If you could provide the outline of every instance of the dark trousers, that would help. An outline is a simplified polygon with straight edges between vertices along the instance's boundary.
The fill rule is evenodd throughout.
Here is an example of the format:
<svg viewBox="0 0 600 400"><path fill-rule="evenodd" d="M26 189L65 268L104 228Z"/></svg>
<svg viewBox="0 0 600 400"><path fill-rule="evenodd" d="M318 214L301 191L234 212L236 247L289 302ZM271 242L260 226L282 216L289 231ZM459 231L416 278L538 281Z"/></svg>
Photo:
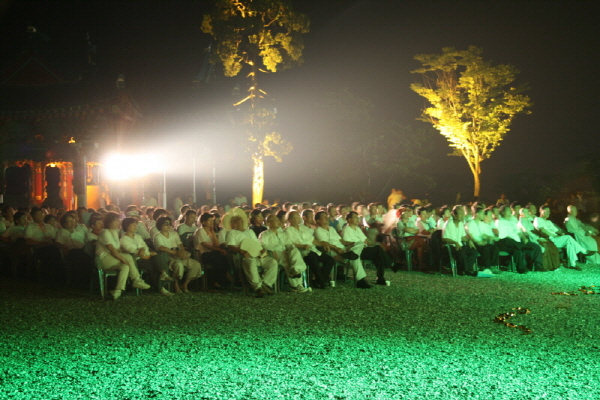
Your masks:
<svg viewBox="0 0 600 400"><path fill-rule="evenodd" d="M145 273L144 280L152 286L154 290L159 290L163 287L160 281L160 277L162 270L158 262L158 258L155 256L148 259L140 258L136 260L137 267L140 273Z"/></svg>
<svg viewBox="0 0 600 400"><path fill-rule="evenodd" d="M495 243L500 251L508 253L514 260L518 272L523 272L527 271L526 263L523 251L523 245L521 242L517 242L513 239L509 238L504 238Z"/></svg>
<svg viewBox="0 0 600 400"><path fill-rule="evenodd" d="M67 270L67 283L70 284L74 282L83 283L89 281L90 270L95 267L93 258L85 252L83 248L77 249L70 249L65 258Z"/></svg>
<svg viewBox="0 0 600 400"><path fill-rule="evenodd" d="M485 244L487 245L480 246L476 245L476 248L480 255L481 263L483 265L484 269L488 269L492 267L498 265L498 257L499 251L497 246L493 244Z"/></svg>
<svg viewBox="0 0 600 400"><path fill-rule="evenodd" d="M531 263L535 266L535 269L540 270L543 266L543 253L541 247L536 243L530 242L523 245L522 250L525 256L530 259Z"/></svg>
<svg viewBox="0 0 600 400"><path fill-rule="evenodd" d="M36 280L43 282L50 280L59 281L62 276L61 265L62 257L60 249L51 243L50 245L45 245L38 247L34 247L34 255L33 260L35 265Z"/></svg>
<svg viewBox="0 0 600 400"><path fill-rule="evenodd" d="M384 274L385 268L391 266L391 260L389 256L381 246L377 245L376 246L366 247L362 250L360 257L361 260L367 260L372 261L376 268L377 272L377 280L385 280Z"/></svg>
<svg viewBox="0 0 600 400"><path fill-rule="evenodd" d="M475 265L477 258L477 249L471 248L467 245L463 245L459 251L454 246L450 246L452 254L455 259L457 263L457 271L469 274L476 274L476 269Z"/></svg>
<svg viewBox="0 0 600 400"><path fill-rule="evenodd" d="M210 275L206 276L210 278L210 281L219 283L219 285L226 285L230 283L227 277L227 274L230 270L229 264L227 256L218 251L214 250L208 252L202 253L201 258L202 263L205 267L207 271L210 271Z"/></svg>
<svg viewBox="0 0 600 400"><path fill-rule="evenodd" d="M315 280L323 284L328 284L331 271L335 265L335 260L329 255L325 252L322 252L320 256L316 253L311 251L308 255L303 258L311 273L314 274Z"/></svg>

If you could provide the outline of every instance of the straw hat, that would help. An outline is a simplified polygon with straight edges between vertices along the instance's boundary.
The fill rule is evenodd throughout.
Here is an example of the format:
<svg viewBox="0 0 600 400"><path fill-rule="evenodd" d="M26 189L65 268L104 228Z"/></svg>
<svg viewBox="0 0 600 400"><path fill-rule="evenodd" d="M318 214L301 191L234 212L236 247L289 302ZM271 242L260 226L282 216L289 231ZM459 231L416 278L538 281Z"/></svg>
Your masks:
<svg viewBox="0 0 600 400"><path fill-rule="evenodd" d="M249 224L248 222L248 218L246 214L243 209L239 208L236 207L229 210L225 215L222 221L223 227L227 229L231 229L231 225L230 222L232 217L237 216L241 218L242 220L243 228L244 230L248 229Z"/></svg>

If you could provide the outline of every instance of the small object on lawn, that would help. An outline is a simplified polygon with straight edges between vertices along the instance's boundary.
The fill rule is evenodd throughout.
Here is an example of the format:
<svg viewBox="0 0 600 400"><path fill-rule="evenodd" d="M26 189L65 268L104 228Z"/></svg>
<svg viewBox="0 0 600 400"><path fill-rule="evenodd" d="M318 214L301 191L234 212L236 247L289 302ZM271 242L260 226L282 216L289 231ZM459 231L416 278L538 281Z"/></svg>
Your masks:
<svg viewBox="0 0 600 400"><path fill-rule="evenodd" d="M495 317L493 321L496 323L501 323L508 327L520 329L524 334L531 334L532 330L523 325L518 325L508 322L509 319L517 314L530 314L531 310L523 307L511 308L517 312L509 312L500 314Z"/></svg>
<svg viewBox="0 0 600 400"><path fill-rule="evenodd" d="M594 289L597 286L593 285L592 285L588 287L584 286L582 286L577 290L580 292L587 295L588 294L600 294L600 290ZM575 296L579 295L577 293L573 292L566 292L562 291L564 292L553 292L550 294L555 295Z"/></svg>

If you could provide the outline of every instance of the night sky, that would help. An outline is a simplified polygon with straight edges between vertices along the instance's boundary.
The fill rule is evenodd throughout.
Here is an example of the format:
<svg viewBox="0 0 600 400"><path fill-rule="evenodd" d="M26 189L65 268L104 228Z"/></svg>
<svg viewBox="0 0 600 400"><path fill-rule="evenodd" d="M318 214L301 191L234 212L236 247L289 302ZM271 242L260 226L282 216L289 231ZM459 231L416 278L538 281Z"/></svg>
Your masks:
<svg viewBox="0 0 600 400"><path fill-rule="evenodd" d="M470 45L482 47L484 60L515 65L521 71L516 83L528 83L532 88L527 93L534 103L532 114L518 116L504 142L483 165L483 194L491 198L499 194L502 177L518 173L535 175L556 174L576 163L580 155L598 152L597 115L598 66L600 45L600 2L520 2L334 1L294 1L295 8L307 14L311 21L311 32L305 36L304 65L262 78L267 91L276 99L283 134L291 134L295 149L281 164L268 163L266 195L283 195L274 188L284 186L294 172L301 171L318 138L312 134L315 121L307 122L306 107L323 91L348 87L350 91L373 102L376 116L420 128L428 127L426 123L416 120L425 101L408 87L419 78L409 72L419 67L413 55L422 53L439 53L443 47L465 48ZM4 55L18 48L18 39L29 23L62 46L81 42L87 31L98 50L98 77L108 83L124 72L128 87L146 114L174 112L201 68L203 51L211 41L200 29L203 14L212 7L209 1L154 2L150 1L55 1L49 2L11 1L1 12L0 37ZM429 136L432 149L422 156L431 159L421 172L434 177L438 186L433 189L401 187L415 197L429 196L444 202L454 190L471 190L472 178L464 159L446 156L450 150L441 134ZM223 78L218 86L204 88L205 99L220 96L235 84L235 79ZM248 166L242 163L229 168L239 177L249 176ZM225 173L220 173L221 182L229 180ZM303 178L299 178L297 187L303 187ZM402 182L392 181L392 185L402 187Z"/></svg>

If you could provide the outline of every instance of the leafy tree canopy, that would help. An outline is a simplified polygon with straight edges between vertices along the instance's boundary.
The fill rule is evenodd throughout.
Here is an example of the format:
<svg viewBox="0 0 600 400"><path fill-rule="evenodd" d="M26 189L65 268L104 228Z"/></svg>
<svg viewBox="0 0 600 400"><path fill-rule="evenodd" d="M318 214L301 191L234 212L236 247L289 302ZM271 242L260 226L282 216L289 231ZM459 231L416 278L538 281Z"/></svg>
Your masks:
<svg viewBox="0 0 600 400"><path fill-rule="evenodd" d="M225 76L237 76L245 64L260 63L257 68L272 72L290 67L295 63L302 64L302 54L304 47L302 34L309 32L309 20L304 14L292 11L290 0L217 0L215 9L209 14L204 15L202 26L203 33L211 34L217 41L216 56L223 65Z"/></svg>
<svg viewBox="0 0 600 400"><path fill-rule="evenodd" d="M517 114L530 112L531 101L529 97L521 94L528 87L512 85L519 70L510 65L493 65L481 57L482 49L472 46L466 50L460 51L450 47L442 49L442 54L421 54L414 57L424 66L412 72L423 75L423 83L412 84L411 89L428 100L430 106L423 110L423 120L431 123L449 142L454 151L453 155L461 155L465 157L475 178L475 195L479 196L479 175L481 171L480 163L491 155L509 130L510 125Z"/></svg>

